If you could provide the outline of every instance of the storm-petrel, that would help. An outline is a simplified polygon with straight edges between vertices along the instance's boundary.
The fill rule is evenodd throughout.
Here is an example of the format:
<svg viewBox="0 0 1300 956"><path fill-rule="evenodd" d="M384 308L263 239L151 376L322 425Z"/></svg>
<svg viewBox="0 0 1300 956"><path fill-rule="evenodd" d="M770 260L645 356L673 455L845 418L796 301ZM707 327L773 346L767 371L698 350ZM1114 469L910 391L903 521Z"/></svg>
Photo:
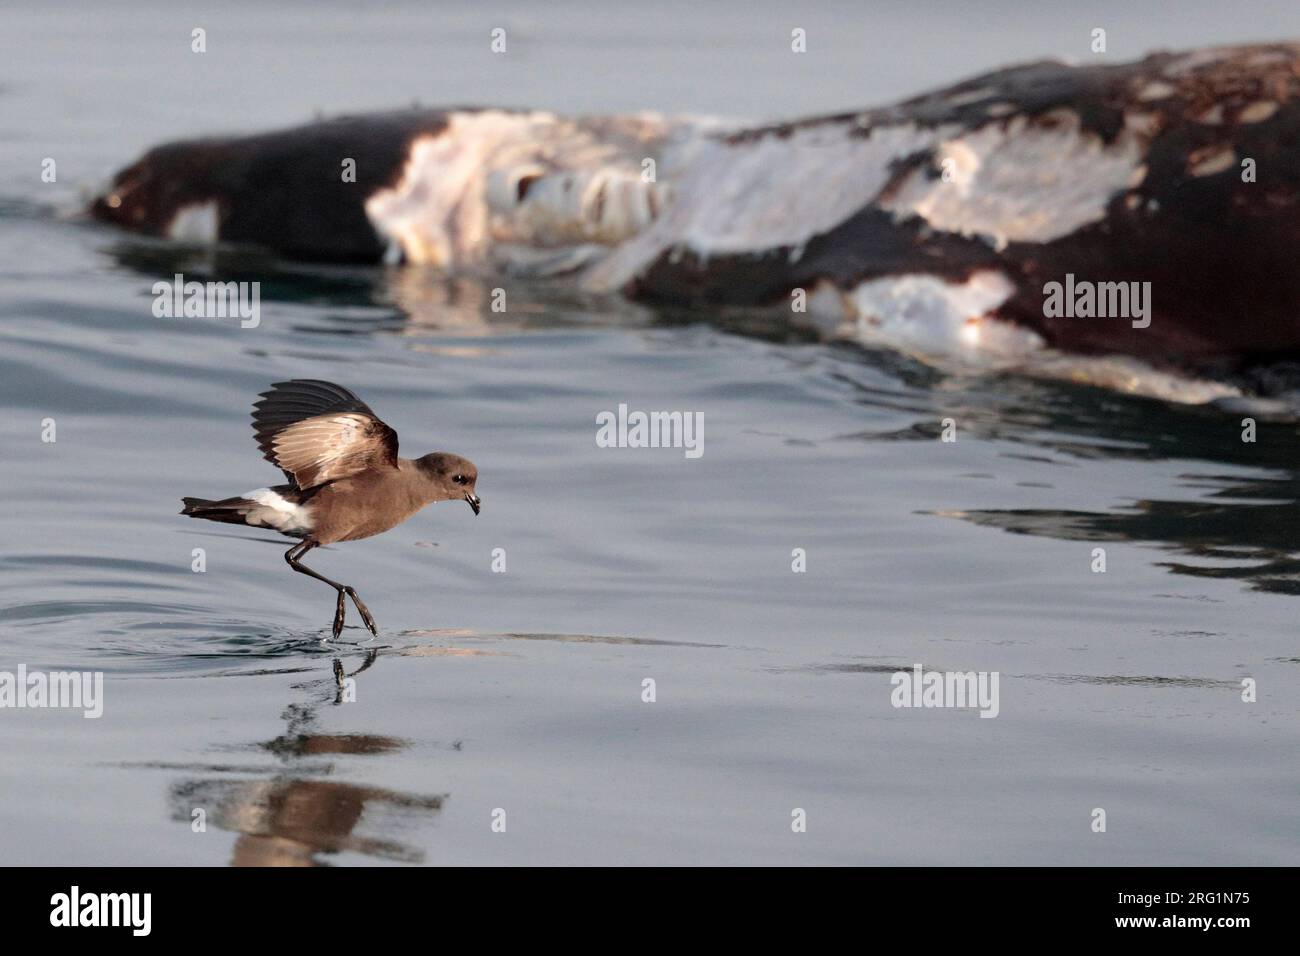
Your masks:
<svg viewBox="0 0 1300 956"><path fill-rule="evenodd" d="M337 590L337 602L332 634L338 638L345 618L345 594L351 598L368 629L378 635L374 619L353 588L331 580L302 564L300 559L314 547L373 536L398 525L432 502L463 498L478 515L481 501L475 492L477 469L471 461L450 453L434 452L413 460L398 457L398 435L352 392L338 385L318 380L295 380L274 384L254 406L253 425L258 445L265 458L281 469L290 483L250 491L241 496L218 500L184 497L182 514L196 518L268 528L301 540L285 553L286 562L296 571L325 582Z"/></svg>

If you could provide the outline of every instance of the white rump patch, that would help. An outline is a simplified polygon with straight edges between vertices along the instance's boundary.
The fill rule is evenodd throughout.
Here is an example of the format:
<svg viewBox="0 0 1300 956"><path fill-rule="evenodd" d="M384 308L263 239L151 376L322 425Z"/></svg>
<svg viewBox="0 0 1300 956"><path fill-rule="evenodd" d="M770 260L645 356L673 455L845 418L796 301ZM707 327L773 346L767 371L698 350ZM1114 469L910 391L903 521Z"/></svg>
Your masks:
<svg viewBox="0 0 1300 956"><path fill-rule="evenodd" d="M269 488L260 488L244 494L243 498L257 503L263 507L250 510L246 518L247 524L268 527L283 532L310 532L311 522L306 509L286 499Z"/></svg>
<svg viewBox="0 0 1300 956"><path fill-rule="evenodd" d="M201 244L216 244L219 238L219 212L217 200L210 200L205 202L190 204L180 208L173 217L166 230L167 237L173 240Z"/></svg>

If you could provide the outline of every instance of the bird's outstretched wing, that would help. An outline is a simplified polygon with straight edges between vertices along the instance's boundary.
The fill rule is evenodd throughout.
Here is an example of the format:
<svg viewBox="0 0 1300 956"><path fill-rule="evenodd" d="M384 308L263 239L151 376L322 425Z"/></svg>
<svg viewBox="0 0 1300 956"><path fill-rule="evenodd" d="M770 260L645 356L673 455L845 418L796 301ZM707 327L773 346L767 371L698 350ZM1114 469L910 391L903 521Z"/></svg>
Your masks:
<svg viewBox="0 0 1300 956"><path fill-rule="evenodd" d="M278 466L297 487L304 490L352 475L371 467L385 465L397 467L398 435L355 395L343 387L321 380L294 380L275 384L254 404L253 425L258 445L267 460Z"/></svg>

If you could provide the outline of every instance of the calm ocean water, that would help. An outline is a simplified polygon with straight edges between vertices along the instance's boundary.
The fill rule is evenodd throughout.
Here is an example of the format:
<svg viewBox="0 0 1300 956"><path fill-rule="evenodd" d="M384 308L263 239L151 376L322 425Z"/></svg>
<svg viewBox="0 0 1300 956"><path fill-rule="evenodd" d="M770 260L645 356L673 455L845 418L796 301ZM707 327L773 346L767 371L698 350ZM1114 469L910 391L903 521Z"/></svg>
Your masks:
<svg viewBox="0 0 1300 956"><path fill-rule="evenodd" d="M414 271L301 267L238 251L198 252L129 237L71 218L83 194L152 143L180 136L271 127L330 112L423 102L534 105L571 111L657 109L767 118L879 103L1014 60L1085 51L1090 28L1107 27L1112 54L1300 34L1295 12L1264 4L1186 4L1176 19L1109 2L1032 15L1008 2L971 15L967 5L826 5L792 19L784 4L590 12L581 4L445 9L424 4L235 4L219 14L181 4L40 4L7 5L0 34L0 559L0 666L103 671L105 713L0 709L0 859L17 864L495 863L1294 864L1300 861L1300 649L1294 627L1300 599L1300 433L1294 425L1261 425L1254 444L1224 415L1014 377L948 378L895 355L803 341L740 319L582 300L555 288L508 283L509 313L492 314L485 287ZM382 537L319 551L315 567L358 588L380 622L380 640L353 628L326 647L333 594L283 566L279 537L178 517L180 495L231 495L278 479L251 443L249 404L271 381L328 378L354 389L400 432L407 455L445 448L476 460L484 514L442 503ZM175 273L262 282L262 323L153 317L150 287ZM1000 714L892 708L890 674L913 666L1000 672ZM702 412L705 455L596 448L595 415L618 406ZM330 670L335 656L356 679L357 701L339 702ZM488 30L508 28L511 56L487 53ZM787 52L792 27L809 30L806 59ZM208 54L188 50L193 27L208 30ZM40 182L42 158L58 160L58 183ZM959 423L956 443L938 441L943 417ZM791 573L792 549L806 549L807 573ZM1106 809L1107 833L1091 832L1094 808ZM1257 681L1258 701L1241 701L1242 679ZM791 832L793 809L807 812L807 833ZM1096 547L1106 549L1106 574L1091 571Z"/></svg>

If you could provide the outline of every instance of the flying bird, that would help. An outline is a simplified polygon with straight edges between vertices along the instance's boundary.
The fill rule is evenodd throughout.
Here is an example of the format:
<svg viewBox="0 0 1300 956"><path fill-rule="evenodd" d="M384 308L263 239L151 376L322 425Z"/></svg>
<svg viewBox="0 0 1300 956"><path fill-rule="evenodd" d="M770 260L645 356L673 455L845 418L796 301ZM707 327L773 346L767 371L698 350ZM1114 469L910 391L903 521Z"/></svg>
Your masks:
<svg viewBox="0 0 1300 956"><path fill-rule="evenodd" d="M352 587L329 579L303 564L301 559L314 547L375 536L403 522L432 502L462 499L479 515L481 502L476 492L477 468L471 461L451 453L432 452L414 460L398 457L398 434L353 393L339 385L319 380L295 380L274 384L254 405L253 426L258 446L266 459L281 469L289 483L256 489L239 496L218 500L184 497L182 515L273 530L300 541L284 553L286 562L296 571L326 583L338 592L331 636L339 637L345 621L345 596L351 599L371 634L379 634L373 616Z"/></svg>

